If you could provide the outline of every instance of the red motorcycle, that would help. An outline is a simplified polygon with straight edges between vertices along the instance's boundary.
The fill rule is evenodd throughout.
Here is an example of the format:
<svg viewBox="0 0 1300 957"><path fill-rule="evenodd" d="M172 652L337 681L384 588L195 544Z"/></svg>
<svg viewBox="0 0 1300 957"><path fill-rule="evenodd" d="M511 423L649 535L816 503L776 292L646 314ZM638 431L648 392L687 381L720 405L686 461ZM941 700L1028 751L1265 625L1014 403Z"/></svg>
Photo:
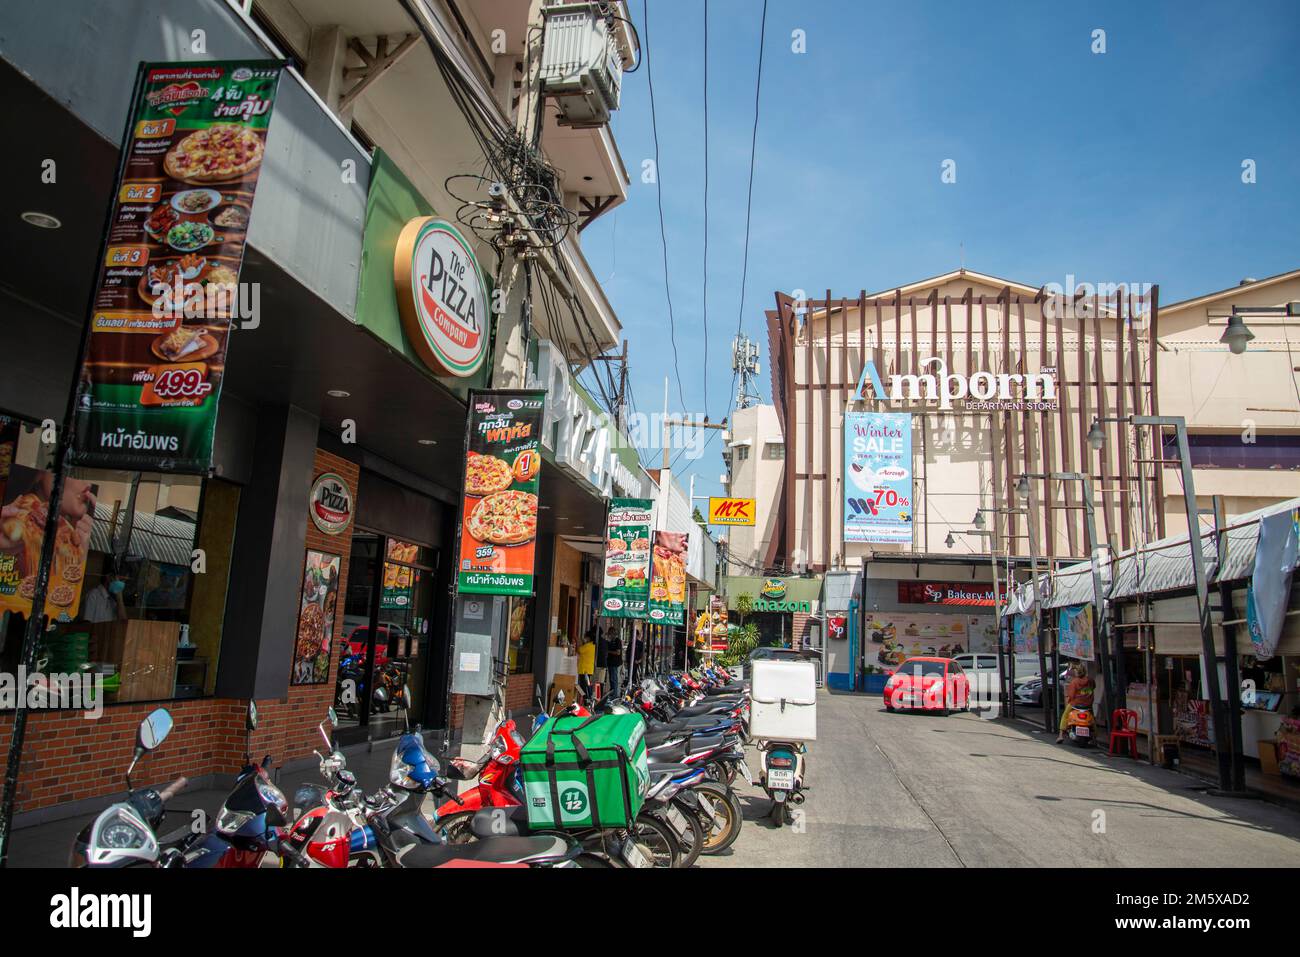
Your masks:
<svg viewBox="0 0 1300 957"><path fill-rule="evenodd" d="M478 764L457 757L449 762L449 776L471 781L476 775L479 783L467 792L445 802L437 811L437 817L450 843L460 843L472 838L471 824L475 813L486 808L520 806L524 804L524 792L517 772L522 748L525 742L513 718L507 718L499 724L487 753Z"/></svg>

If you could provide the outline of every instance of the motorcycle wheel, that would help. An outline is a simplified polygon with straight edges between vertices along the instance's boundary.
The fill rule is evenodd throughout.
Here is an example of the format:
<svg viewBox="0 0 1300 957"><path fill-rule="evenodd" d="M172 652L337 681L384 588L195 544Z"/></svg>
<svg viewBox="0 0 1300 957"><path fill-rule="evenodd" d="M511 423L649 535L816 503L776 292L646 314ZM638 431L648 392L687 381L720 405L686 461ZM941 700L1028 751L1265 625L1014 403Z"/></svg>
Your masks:
<svg viewBox="0 0 1300 957"><path fill-rule="evenodd" d="M703 823L694 809L684 801L675 797L670 802L682 815L688 824L688 834L684 837L679 837L678 841L681 852L681 859L678 866L683 869L691 867L696 863L703 849L706 837L706 831Z"/></svg>
<svg viewBox="0 0 1300 957"><path fill-rule="evenodd" d="M715 855L731 846L738 837L743 818L738 798L717 783L705 781L692 786L699 796L709 801L718 820L702 817L701 822L705 832L705 839L700 853L706 855Z"/></svg>
<svg viewBox="0 0 1300 957"><path fill-rule="evenodd" d="M781 828L785 822L785 802L773 800L769 817L772 824L775 828Z"/></svg>
<svg viewBox="0 0 1300 957"><path fill-rule="evenodd" d="M448 844L464 844L478 840L471 827L474 811L459 811L440 818L436 824L446 833L446 840Z"/></svg>
<svg viewBox="0 0 1300 957"><path fill-rule="evenodd" d="M630 830L635 839L651 856L656 868L677 868L681 857L681 849L670 827L648 813L643 813L638 816Z"/></svg>

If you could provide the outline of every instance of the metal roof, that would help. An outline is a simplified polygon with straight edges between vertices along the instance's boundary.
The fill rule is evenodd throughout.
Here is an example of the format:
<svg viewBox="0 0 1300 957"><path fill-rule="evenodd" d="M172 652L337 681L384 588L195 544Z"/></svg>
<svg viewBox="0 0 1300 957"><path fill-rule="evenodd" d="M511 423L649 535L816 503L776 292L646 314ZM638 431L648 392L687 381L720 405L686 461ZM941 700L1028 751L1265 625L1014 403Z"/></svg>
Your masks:
<svg viewBox="0 0 1300 957"><path fill-rule="evenodd" d="M136 512L126 553L128 559L144 558L156 563L186 566L190 566L197 529L194 523L144 512ZM112 507L97 503L91 537L91 550L110 554L114 549L109 535L112 521ZM119 513L119 530L123 518Z"/></svg>

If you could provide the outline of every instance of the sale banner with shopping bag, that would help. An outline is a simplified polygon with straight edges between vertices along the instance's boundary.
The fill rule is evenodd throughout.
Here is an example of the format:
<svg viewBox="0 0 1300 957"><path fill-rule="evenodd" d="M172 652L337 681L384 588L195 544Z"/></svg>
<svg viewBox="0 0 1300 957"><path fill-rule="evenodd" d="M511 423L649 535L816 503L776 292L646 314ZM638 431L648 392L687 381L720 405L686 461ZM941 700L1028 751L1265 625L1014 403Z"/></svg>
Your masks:
<svg viewBox="0 0 1300 957"><path fill-rule="evenodd" d="M254 196L266 152L266 138L283 65L279 60L144 64L132 111L123 169L117 182L103 261L98 262L88 344L80 376L72 454L76 465L193 473L208 472L231 325L245 318L239 284Z"/></svg>
<svg viewBox="0 0 1300 957"><path fill-rule="evenodd" d="M683 625L685 620L686 580L686 571L688 556L689 534L663 531L655 531L654 539L649 607L649 619L659 624Z"/></svg>
<svg viewBox="0 0 1300 957"><path fill-rule="evenodd" d="M912 415L904 413L846 412L844 418L844 474L843 533L845 542L884 543L912 543L913 536Z"/></svg>
<svg viewBox="0 0 1300 957"><path fill-rule="evenodd" d="M458 580L460 593L531 596L534 589L534 567L542 457L540 444L545 395L542 391L470 391L467 421L467 448L462 501Z"/></svg>
<svg viewBox="0 0 1300 957"><path fill-rule="evenodd" d="M607 533L603 583L602 615L606 617L644 619L648 617L653 514L653 500L637 498L615 498L610 501L607 522Z"/></svg>

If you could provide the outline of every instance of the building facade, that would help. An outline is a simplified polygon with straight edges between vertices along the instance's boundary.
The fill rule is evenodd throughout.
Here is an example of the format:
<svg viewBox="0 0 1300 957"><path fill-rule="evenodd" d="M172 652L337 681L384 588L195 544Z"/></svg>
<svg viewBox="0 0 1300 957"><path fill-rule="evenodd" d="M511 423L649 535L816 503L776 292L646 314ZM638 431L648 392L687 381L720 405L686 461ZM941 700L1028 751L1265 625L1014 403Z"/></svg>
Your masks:
<svg viewBox="0 0 1300 957"><path fill-rule="evenodd" d="M242 762L242 715L251 699L263 716L252 747L282 765L310 756L317 724L332 703L342 710L344 742L387 736L396 718L366 691L348 703L344 687L371 689L395 666L413 690L413 715L429 728L459 723L463 705L449 696L453 594L467 401L470 389L542 387L565 411L548 419L538 525L535 596L510 606L498 673L506 706L525 707L545 670L547 643L590 575L572 560L570 541L600 540L608 495L646 493L646 479L603 406L576 383L561 395L547 379L555 353L568 376L620 341L620 323L581 253L579 229L626 198L628 178L607 123L559 125L554 109L542 110L537 63L545 16L542 3L442 2L343 4L305 0L173 4L136 0L107 21L95 2L64 4L60 30L50 31L47 10L13 11L0 44L0 85L30 134L3 162L15 184L4 219L9 255L0 269L0 327L14 371L0 385L7 465L39 471L53 466L49 434L67 408L134 76L141 61L287 60L268 133L240 280L257 309L232 336L209 475L80 470L74 477L98 490L83 593L124 577L121 603L108 621L92 621L86 606L72 608L39 651L40 661L106 674L104 712L92 725L79 710L50 708L30 718L16 799L19 823L80 812L97 796L114 791L140 717L162 702L178 724L150 770L204 784L235 773ZM484 288L495 300L487 358L476 372L461 377L429 364L401 318L400 246L404 228L423 217L441 218L458 232ZM517 141L536 143L532 171L549 172L556 206L539 248L505 247L463 213L467 204L487 204L484 141L505 152ZM318 594L326 596L323 656L306 666L297 641ZM26 617L0 615L0 667L16 667ZM633 63L635 42L620 20L609 19L611 62ZM9 741L13 713L0 712L0 746Z"/></svg>

